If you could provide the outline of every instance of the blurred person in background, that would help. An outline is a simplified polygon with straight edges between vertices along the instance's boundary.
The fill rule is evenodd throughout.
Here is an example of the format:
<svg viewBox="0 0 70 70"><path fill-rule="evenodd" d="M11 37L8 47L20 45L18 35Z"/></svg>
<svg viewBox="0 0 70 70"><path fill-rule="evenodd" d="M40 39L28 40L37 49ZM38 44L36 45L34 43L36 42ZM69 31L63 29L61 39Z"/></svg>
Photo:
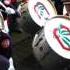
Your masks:
<svg viewBox="0 0 70 70"><path fill-rule="evenodd" d="M14 14L9 14L8 17L8 24L10 32L11 33L12 32L16 32L14 31L18 32L21 32L19 28L19 24L17 23L16 18L20 17L21 16L20 9L21 9L20 7L18 11L19 2L18 4L17 1L18 0L2 0L2 1L6 7L8 7L12 8L15 12Z"/></svg>
<svg viewBox="0 0 70 70"><path fill-rule="evenodd" d="M5 60L7 59L8 62L9 62L9 65L7 70L15 70L14 66L13 66L13 60L12 60L12 40L11 40L11 36L8 33L5 33L2 30L0 30L0 55L4 56L6 59ZM10 20L10 16L12 17L12 16L15 16L13 14L17 13L16 9L13 14L10 14L10 12L9 11L11 11L11 6L10 6L11 4L10 3L11 3L11 0L8 1L8 0L2 0L2 2L0 1L0 5L2 5L2 6L5 5L6 6L6 8L5 7L4 8L6 10L6 13L8 13L8 19L9 21L12 21ZM2 13L4 18L4 19L7 19L7 15L5 16L5 14L4 13ZM9 25L13 23L8 24ZM14 9L12 9L13 11ZM13 19L11 18L13 20L14 18ZM12 7L13 8L13 7ZM12 16L11 16L12 15ZM8 22L9 23L9 22ZM11 26L10 26L11 27ZM10 28L9 29L10 29ZM0 69L1 70L1 69ZM2 70L3 70L3 69Z"/></svg>

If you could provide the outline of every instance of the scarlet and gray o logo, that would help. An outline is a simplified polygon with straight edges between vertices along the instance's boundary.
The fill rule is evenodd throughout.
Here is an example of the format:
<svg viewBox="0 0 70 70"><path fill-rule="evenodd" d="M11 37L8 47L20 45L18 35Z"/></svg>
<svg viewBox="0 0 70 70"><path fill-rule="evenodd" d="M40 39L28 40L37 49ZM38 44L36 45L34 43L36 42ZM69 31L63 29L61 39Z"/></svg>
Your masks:
<svg viewBox="0 0 70 70"><path fill-rule="evenodd" d="M63 49L68 50L70 51L70 37L69 39L70 35L70 29L67 27L63 25L60 25L59 28L55 28L53 31L53 33L55 37Z"/></svg>

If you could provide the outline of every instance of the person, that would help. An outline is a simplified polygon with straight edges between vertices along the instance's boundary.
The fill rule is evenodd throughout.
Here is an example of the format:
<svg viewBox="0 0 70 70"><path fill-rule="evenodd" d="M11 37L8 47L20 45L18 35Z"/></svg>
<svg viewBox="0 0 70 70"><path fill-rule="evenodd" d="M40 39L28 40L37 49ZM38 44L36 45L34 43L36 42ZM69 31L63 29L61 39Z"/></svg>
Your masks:
<svg viewBox="0 0 70 70"><path fill-rule="evenodd" d="M4 29L6 28L4 24L6 24L4 22L6 18L7 17L4 17L4 16L4 12L2 16L1 12L0 10L0 54L1 54L7 58L8 60L11 56L12 46L12 40L11 36L7 33L6 33ZM0 2L0 5L4 6L2 2ZM4 18L3 20L3 16Z"/></svg>
<svg viewBox="0 0 70 70"><path fill-rule="evenodd" d="M3 32L10 34L9 33L10 29L9 31L9 27L8 24L9 26L8 21L8 15L14 14L15 12L12 8L8 7L7 8L3 2L3 1L4 0L0 1L0 9L2 9L2 11L0 11L3 17L4 21L4 28Z"/></svg>
<svg viewBox="0 0 70 70"><path fill-rule="evenodd" d="M5 33L1 31L0 32L0 54L7 58L8 60L11 56L12 46L11 38L10 35Z"/></svg>
<svg viewBox="0 0 70 70"><path fill-rule="evenodd" d="M12 47L11 43L12 45L11 40L11 39L9 35L10 34L5 33L2 31L4 28L4 24L2 14L0 14L0 70L8 70L8 68L10 64L9 63L9 59L11 55L11 45Z"/></svg>
<svg viewBox="0 0 70 70"><path fill-rule="evenodd" d="M18 4L16 0L2 0L2 2L6 7L6 12L8 13L7 20L9 21L7 21L9 29L10 34L12 35L12 31L19 31L19 25L16 20L17 17L21 17L19 16L21 15L19 11L21 10L17 10L19 4ZM14 10L14 13L10 12L12 13L9 13L11 9ZM8 11L7 12L7 10L8 10Z"/></svg>
<svg viewBox="0 0 70 70"><path fill-rule="evenodd" d="M7 63L9 63L7 67L7 70L10 70L12 65L12 70L15 70L14 65L13 65L13 60L12 60L12 41L10 35L3 32L2 32L2 30L0 30L0 55L4 57L3 59L6 59L4 60L5 62L7 61ZM7 60L5 61L5 60ZM3 66L2 67L3 67ZM1 70L1 69L0 69ZM3 69L2 70L3 70Z"/></svg>

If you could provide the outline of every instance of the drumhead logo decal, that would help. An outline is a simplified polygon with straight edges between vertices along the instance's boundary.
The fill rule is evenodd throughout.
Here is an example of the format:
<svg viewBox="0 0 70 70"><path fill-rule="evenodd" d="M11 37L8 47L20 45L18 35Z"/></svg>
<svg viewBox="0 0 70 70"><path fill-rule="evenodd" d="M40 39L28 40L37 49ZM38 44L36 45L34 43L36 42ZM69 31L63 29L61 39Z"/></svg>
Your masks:
<svg viewBox="0 0 70 70"><path fill-rule="evenodd" d="M38 1L34 7L35 12L41 20L41 18L44 18L46 20L47 19L49 19L47 18L51 15L50 14L47 9L44 5L43 3L39 2Z"/></svg>
<svg viewBox="0 0 70 70"><path fill-rule="evenodd" d="M68 50L70 51L70 29L67 27L63 25L60 25L59 28L55 28L53 31L53 33L55 37L63 49Z"/></svg>

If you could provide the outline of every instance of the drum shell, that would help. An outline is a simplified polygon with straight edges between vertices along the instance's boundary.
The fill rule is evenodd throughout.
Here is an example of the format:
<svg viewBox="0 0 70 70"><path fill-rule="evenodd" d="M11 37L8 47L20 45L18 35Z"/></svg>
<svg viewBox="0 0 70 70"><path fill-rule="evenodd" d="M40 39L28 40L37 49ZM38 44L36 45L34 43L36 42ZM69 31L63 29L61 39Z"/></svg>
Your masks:
<svg viewBox="0 0 70 70"><path fill-rule="evenodd" d="M49 46L45 38L44 34L43 29L40 29L35 35L32 46L35 57L39 60L41 60L44 56L45 55L49 50L49 47L46 46ZM48 50L47 52L46 50L47 50Z"/></svg>

